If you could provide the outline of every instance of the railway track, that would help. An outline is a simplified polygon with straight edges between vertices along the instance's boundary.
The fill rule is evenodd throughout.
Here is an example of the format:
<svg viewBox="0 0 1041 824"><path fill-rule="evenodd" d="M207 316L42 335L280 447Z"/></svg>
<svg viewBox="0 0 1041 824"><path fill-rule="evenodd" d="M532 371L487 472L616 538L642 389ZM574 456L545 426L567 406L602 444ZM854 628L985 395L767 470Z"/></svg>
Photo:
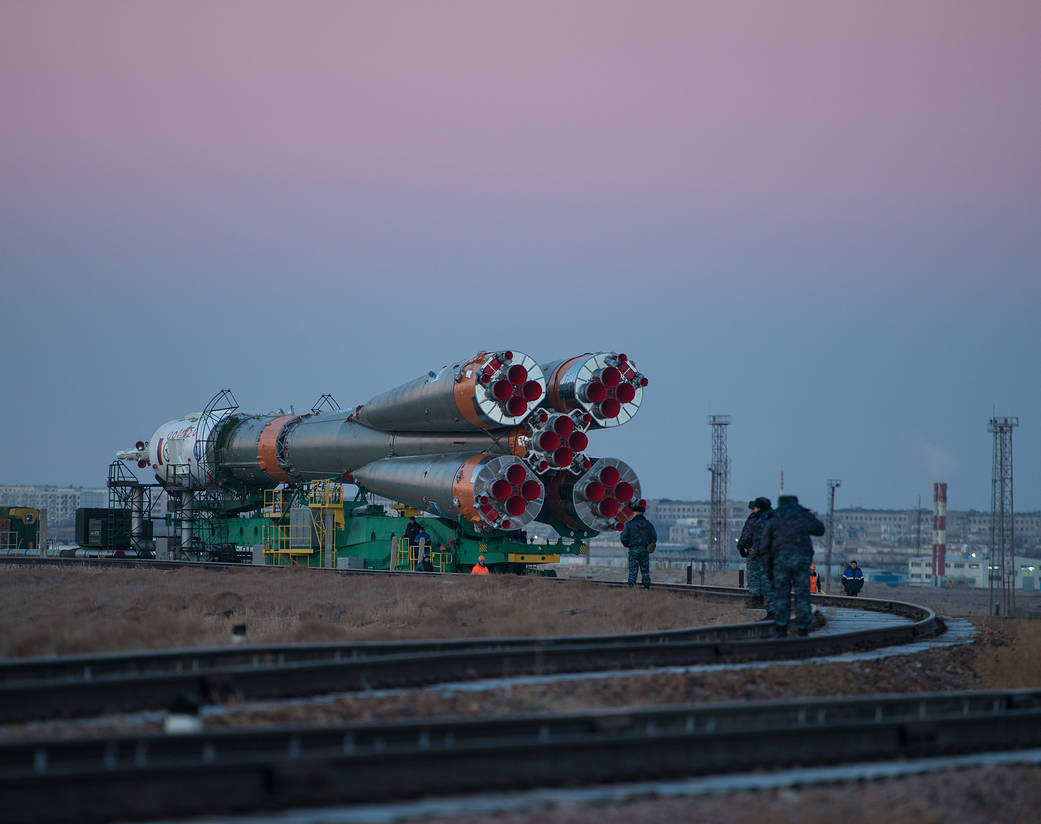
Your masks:
<svg viewBox="0 0 1041 824"><path fill-rule="evenodd" d="M61 657L0 661L0 723L102 714L168 707L186 693L212 704L230 699L255 700L338 692L413 687L446 682L527 675L550 675L603 670L799 659L911 642L943 632L943 622L928 609L909 604L861 599L862 608L901 616L906 621L851 633L774 641L772 624L762 622L625 635L343 644L306 644ZM667 585L659 588L682 592L692 597L730 600L746 597L733 589ZM849 606L850 601L822 596L818 602Z"/></svg>
<svg viewBox="0 0 1041 824"><path fill-rule="evenodd" d="M201 732L183 735L130 734L0 743L0 801L8 821L102 820L383 800L433 794L729 772L770 767L890 758L1041 745L1041 692L1020 691L694 706L512 718ZM0 720L7 722L166 707L186 691L206 701L268 698L427 685L449 681L685 665L791 660L908 643L943 633L943 622L927 608L896 602L814 596L816 605L863 609L901 618L867 629L776 641L767 622L606 637L299 645L72 657L0 662ZM711 599L745 598L743 591L721 587L658 585L693 597Z"/></svg>
<svg viewBox="0 0 1041 824"><path fill-rule="evenodd" d="M1037 746L1041 739L1041 690L816 700L811 705L793 701L594 712L556 716L207 732L177 736L146 735L0 744L0 791L7 821L105 821L115 817L149 817L378 801L435 794L644 779L869 760L919 757Z"/></svg>

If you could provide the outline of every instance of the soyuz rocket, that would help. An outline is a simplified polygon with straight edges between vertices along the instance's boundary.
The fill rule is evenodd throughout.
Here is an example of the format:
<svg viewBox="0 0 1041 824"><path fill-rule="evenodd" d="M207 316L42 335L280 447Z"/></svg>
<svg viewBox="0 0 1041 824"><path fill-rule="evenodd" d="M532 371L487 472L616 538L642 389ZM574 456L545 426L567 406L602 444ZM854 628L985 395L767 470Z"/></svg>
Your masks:
<svg viewBox="0 0 1041 824"><path fill-rule="evenodd" d="M306 414L241 414L235 408L211 408L159 426L148 441L138 441L135 448L117 453L117 458L154 471L158 481L170 492L184 495L243 486L261 489L314 480L337 479L445 518L467 520L477 532L521 530L535 519L584 533L622 529L641 493L634 469L620 459L587 455L589 430L614 428L630 420L639 409L647 379L624 353L589 353L541 365L517 350L479 351L474 357L428 373L350 409Z"/></svg>

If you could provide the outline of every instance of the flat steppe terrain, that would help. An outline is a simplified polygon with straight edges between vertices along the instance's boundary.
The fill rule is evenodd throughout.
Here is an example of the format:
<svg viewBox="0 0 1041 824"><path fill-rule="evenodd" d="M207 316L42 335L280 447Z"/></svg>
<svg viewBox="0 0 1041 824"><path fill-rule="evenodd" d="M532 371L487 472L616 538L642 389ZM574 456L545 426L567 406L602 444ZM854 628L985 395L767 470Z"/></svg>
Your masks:
<svg viewBox="0 0 1041 824"><path fill-rule="evenodd" d="M230 644L233 625L246 624L249 644L460 637L539 636L629 632L756 620L762 612L658 591L602 588L583 578L621 580L621 568L570 567L559 570L572 580L550 580L529 576L447 576L414 574L336 575L301 569L174 570L10 567L0 572L0 657L25 657L105 651ZM1041 621L988 617L988 592L867 586L864 596L923 604L944 615L968 618L978 630L974 643L881 659L830 663L801 662L764 668L687 672L516 685L481 691L407 690L379 697L352 695L317 704L227 705L206 715L207 725L231 727L287 723L339 723L428 716L488 715L666 704L999 688L1041 688ZM720 822L842 822L846 824L1035 821L1041 800L1041 768L1004 766L860 783L684 798L644 798L608 805L551 806L536 811L428 819L466 824L621 824L708 820ZM159 729L156 720L120 719L87 730L57 722L0 728L0 738L87 733L104 728ZM736 586L736 572L711 574L705 583ZM683 570L654 570L657 581L682 580ZM1041 595L1016 593L1018 606L1036 605Z"/></svg>

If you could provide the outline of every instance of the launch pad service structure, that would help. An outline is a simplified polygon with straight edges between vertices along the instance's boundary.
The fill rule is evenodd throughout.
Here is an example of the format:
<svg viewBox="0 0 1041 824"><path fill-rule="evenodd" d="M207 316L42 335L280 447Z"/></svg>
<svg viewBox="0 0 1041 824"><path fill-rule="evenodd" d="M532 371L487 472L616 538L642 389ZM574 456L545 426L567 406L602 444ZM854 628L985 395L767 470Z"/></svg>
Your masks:
<svg viewBox="0 0 1041 824"><path fill-rule="evenodd" d="M166 493L170 555L205 560L255 560L261 550L267 563L378 569L413 569L423 549L431 549L435 566L442 571L466 571L483 555L494 571L523 571L531 565L558 562L561 554L584 554L586 539L606 530L621 530L642 495L634 469L620 459L587 455L590 430L613 428L629 421L639 409L647 379L624 353L594 353L543 364L516 350L481 351L473 357L428 373L350 409L340 409L328 394L307 414L242 414L230 390L221 390L202 411L160 425L149 439L117 454L109 472L110 511L129 522L132 547L140 556L153 553L153 499ZM555 544L528 544L523 530L535 520L550 525L562 536ZM430 536L429 547L402 536L411 514ZM155 472L155 483L142 483L125 464ZM368 493L397 502L394 513L369 501ZM359 487L353 500L343 496L344 483Z"/></svg>

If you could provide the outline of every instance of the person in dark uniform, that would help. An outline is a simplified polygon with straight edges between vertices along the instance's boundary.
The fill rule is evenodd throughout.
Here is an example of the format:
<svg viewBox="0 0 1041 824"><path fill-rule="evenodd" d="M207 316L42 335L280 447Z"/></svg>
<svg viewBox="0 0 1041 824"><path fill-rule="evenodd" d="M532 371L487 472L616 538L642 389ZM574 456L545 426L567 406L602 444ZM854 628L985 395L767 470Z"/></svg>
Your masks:
<svg viewBox="0 0 1041 824"><path fill-rule="evenodd" d="M403 536L409 542L409 546L415 543L417 534L420 532L421 527L416 520L415 516L411 516L408 523L405 528Z"/></svg>
<svg viewBox="0 0 1041 824"><path fill-rule="evenodd" d="M773 595L771 581L772 570L766 560L761 556L760 549L761 534L767 518L772 510L770 500L764 496L749 502L750 512L737 543L738 550L747 560L748 587L750 594L749 607L764 607L767 611L767 620L773 619Z"/></svg>
<svg viewBox="0 0 1041 824"><path fill-rule="evenodd" d="M651 583L649 567L649 553L654 550L657 539L655 527L644 517L646 507L642 502L633 505L634 516L626 523L620 536L621 543L628 548L628 586L635 587L638 571L641 575L643 588L650 590Z"/></svg>
<svg viewBox="0 0 1041 824"><path fill-rule="evenodd" d="M760 540L760 553L772 556L775 634L778 638L786 637L790 618L789 607L789 592L794 589L796 629L799 636L808 635L812 620L810 601L810 566L813 554L812 536L822 536L826 527L811 511L799 505L797 497L793 495L779 496L778 506L765 521Z"/></svg>
<svg viewBox="0 0 1041 824"><path fill-rule="evenodd" d="M421 559L417 564L416 569L417 572L434 572L436 571L431 558L431 554L429 550L426 550Z"/></svg>

